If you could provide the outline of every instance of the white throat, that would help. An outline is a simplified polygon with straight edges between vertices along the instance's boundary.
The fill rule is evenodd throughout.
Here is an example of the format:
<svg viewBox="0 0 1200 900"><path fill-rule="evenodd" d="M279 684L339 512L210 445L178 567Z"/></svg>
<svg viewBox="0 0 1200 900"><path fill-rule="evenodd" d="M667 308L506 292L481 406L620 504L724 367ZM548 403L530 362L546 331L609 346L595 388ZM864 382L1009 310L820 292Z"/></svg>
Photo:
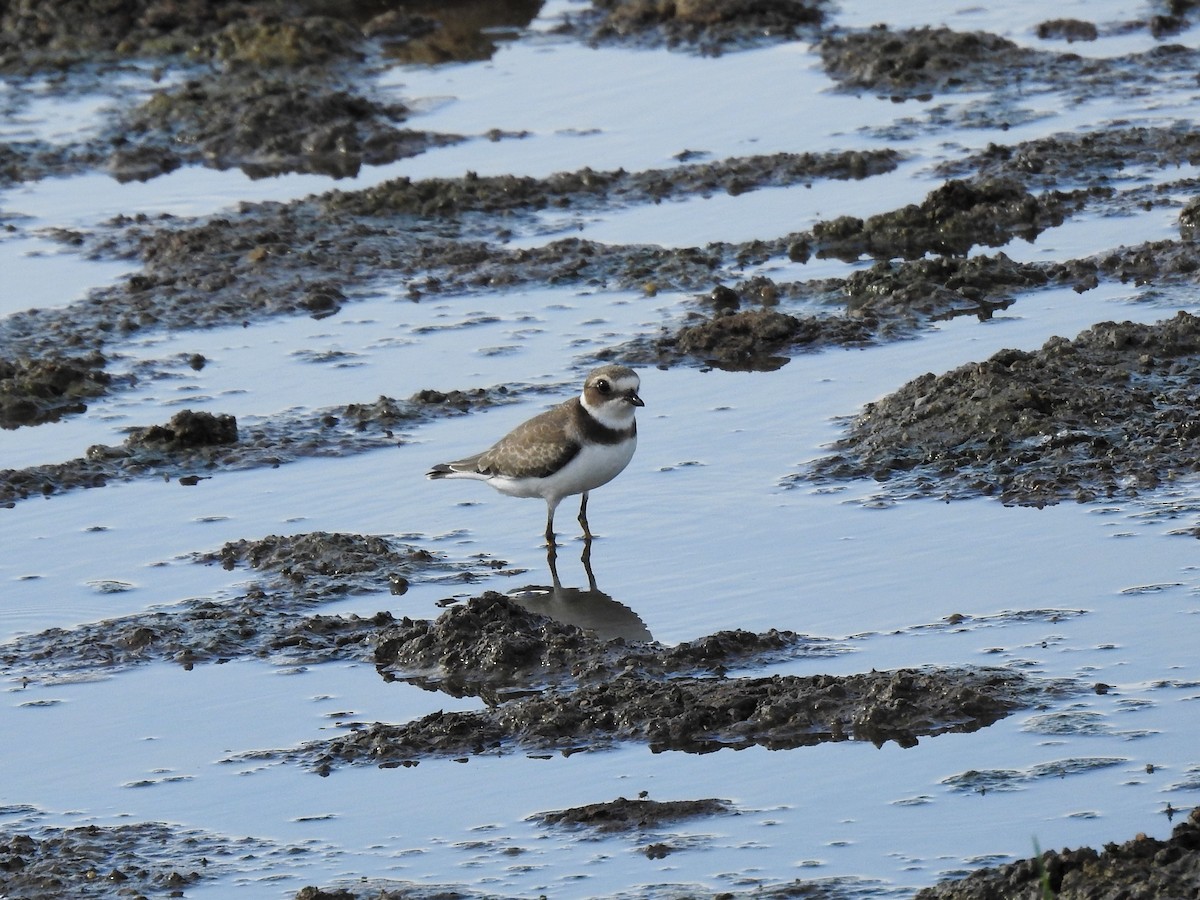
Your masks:
<svg viewBox="0 0 1200 900"><path fill-rule="evenodd" d="M598 423L615 430L627 429L633 422L635 417L635 407L623 399L615 397L606 400L599 404L590 403L585 395L580 398L584 408Z"/></svg>

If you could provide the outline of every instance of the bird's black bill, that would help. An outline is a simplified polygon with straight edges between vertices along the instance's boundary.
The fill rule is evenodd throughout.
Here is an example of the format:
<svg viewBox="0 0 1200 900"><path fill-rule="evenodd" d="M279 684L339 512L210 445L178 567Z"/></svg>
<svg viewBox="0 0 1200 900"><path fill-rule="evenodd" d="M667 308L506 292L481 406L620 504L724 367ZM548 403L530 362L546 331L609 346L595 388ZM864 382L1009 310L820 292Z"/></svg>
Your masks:
<svg viewBox="0 0 1200 900"><path fill-rule="evenodd" d="M644 407L644 402L635 391L629 391L624 398L632 405L638 407Z"/></svg>

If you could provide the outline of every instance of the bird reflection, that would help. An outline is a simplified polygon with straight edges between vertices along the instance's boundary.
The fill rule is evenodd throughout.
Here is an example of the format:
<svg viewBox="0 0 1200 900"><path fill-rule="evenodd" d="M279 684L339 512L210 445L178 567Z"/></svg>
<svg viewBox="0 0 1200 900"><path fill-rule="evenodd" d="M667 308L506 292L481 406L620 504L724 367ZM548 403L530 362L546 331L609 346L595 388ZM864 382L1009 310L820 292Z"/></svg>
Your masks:
<svg viewBox="0 0 1200 900"><path fill-rule="evenodd" d="M557 549L553 544L547 545L547 563L553 584L549 586L531 585L509 593L511 600L529 611L543 615L590 632L605 641L620 638L631 641L651 641L652 637L645 624L633 610L598 589L591 563L591 540L585 540L581 560L588 583L587 589L563 586L557 566Z"/></svg>

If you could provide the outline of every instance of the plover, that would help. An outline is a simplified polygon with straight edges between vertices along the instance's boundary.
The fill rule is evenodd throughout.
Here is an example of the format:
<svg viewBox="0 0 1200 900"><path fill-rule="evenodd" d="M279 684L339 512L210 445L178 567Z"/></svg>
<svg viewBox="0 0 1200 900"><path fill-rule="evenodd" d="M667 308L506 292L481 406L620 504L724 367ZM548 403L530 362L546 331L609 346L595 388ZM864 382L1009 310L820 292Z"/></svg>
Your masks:
<svg viewBox="0 0 1200 900"><path fill-rule="evenodd" d="M632 369L619 365L605 365L588 373L581 394L522 423L487 450L461 460L435 465L427 474L431 479L462 478L481 480L502 493L517 497L541 497L547 504L546 542L554 546L553 520L556 507L566 495L583 494L578 518L587 541L592 539L586 515L589 492L611 481L627 466L635 451L637 440L635 408L645 406L638 394L640 378Z"/></svg>

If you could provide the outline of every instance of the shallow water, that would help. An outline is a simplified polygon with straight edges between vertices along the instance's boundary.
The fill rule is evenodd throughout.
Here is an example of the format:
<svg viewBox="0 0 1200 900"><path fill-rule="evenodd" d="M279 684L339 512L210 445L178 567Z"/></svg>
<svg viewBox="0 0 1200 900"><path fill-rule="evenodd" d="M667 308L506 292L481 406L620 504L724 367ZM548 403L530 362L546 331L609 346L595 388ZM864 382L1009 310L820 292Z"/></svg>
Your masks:
<svg viewBox="0 0 1200 900"><path fill-rule="evenodd" d="M512 755L388 770L340 769L330 777L228 757L322 738L354 721L404 721L438 709L471 709L474 703L382 681L368 665L243 661L185 669L159 664L92 680L7 681L0 707L0 745L13 777L0 788L0 825L160 822L271 841L277 850L241 859L186 896L285 898L303 886L375 876L525 895L650 895L668 883L727 889L801 879L860 879L879 896L1045 847L1093 845L1171 829L1165 809L1193 804L1200 770L1196 637L1199 580L1194 539L1168 534L1193 522L1200 484L1177 482L1144 501L1009 509L996 502L886 501L872 482L817 487L789 479L839 434L838 420L914 377L1115 319L1154 321L1198 304L1190 296L1109 283L1083 294L1060 288L1026 295L987 323L956 319L899 344L800 355L774 374L645 369L639 450L627 472L590 501L598 587L635 612L656 639L670 644L728 628L785 628L841 640L851 653L778 665L770 671L843 673L917 665L1010 665L1035 674L1115 686L1013 716L974 734L937 736L910 750L845 742L795 750L652 754L641 746L541 760ZM935 182L928 169L971 148L1124 119L1145 123L1174 121L1192 93L1057 107L1054 96L1029 99L1044 114L1006 132L936 125L929 106L971 106L974 94L904 104L832 91L810 48L796 44L706 58L662 51L595 50L533 38L503 48L490 63L396 70L387 81L403 99L426 109L418 127L469 134L529 130L527 139L469 142L361 173L351 188L397 176L665 167L685 148L722 156L894 145L880 136L905 123L908 160L892 175L591 214L580 222L545 217L539 227L608 241L683 246L779 235L835 214L867 215L921 199ZM405 596L357 595L322 610L435 617L440 599L546 581L541 504L513 501L472 483L428 483L428 465L475 451L555 398L549 397L422 425L391 449L220 475L191 488L152 479L26 501L0 513L0 639L205 597L227 598L254 575L189 561L234 539L316 530L396 535L457 559L484 552L521 571L477 584L415 583ZM510 383L557 385L568 396L595 352L657 329L682 312L683 297L543 288L411 302L402 283L384 283L328 320L280 319L251 326L142 336L114 346L116 373L145 360L203 354L209 363L104 399L65 423L0 435L0 468L63 460L186 408L234 413L240 421L388 396ZM17 187L0 195L0 209L17 230L0 241L4 311L74 302L129 267L74 259L38 236L45 227L93 227L117 213L204 215L243 200L290 199L333 186L315 175L253 181L239 174L185 169L142 185L120 185L99 174ZM732 801L740 813L628 837L550 831L526 820L533 813L639 794L661 800L716 796ZM1014 258L1065 259L1172 234L1175 214L1159 208L1119 220L1088 215L1004 251ZM848 27L882 21L989 29L1031 46L1045 4L1015 3L1000 12L958 5L861 4L839 14ZM21 112L33 134L63 134L55 117L103 107L33 100ZM778 278L844 274L845 264L771 262L763 271ZM1079 17L1114 23L1134 12L1117 2L1073 5ZM1148 49L1144 34L1073 47L1089 54ZM585 585L575 540L558 557L564 584ZM638 849L664 837L686 849L652 860Z"/></svg>

